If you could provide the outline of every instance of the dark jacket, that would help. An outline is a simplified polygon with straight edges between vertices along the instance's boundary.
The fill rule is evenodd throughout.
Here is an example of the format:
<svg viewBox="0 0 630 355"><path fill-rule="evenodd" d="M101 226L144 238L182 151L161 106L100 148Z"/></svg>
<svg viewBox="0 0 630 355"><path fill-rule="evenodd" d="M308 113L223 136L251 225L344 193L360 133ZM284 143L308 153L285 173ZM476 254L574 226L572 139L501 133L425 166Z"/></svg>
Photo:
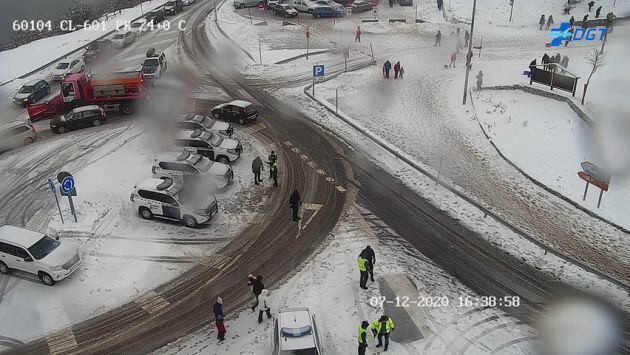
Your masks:
<svg viewBox="0 0 630 355"><path fill-rule="evenodd" d="M214 317L215 315L215 320L223 320L224 318L224 314L222 309L222 305L220 303L216 302L213 307Z"/></svg>
<svg viewBox="0 0 630 355"><path fill-rule="evenodd" d="M276 162L278 158L276 154L275 153L271 153L270 155L269 153L268 160L269 164L272 165Z"/></svg>
<svg viewBox="0 0 630 355"><path fill-rule="evenodd" d="M277 163L274 162L271 166L270 169L272 177L277 178L278 176L278 168Z"/></svg>
<svg viewBox="0 0 630 355"><path fill-rule="evenodd" d="M361 256L366 259L372 264L376 263L375 262L375 253L373 249L369 246L366 247L366 248L361 251L360 256Z"/></svg>
<svg viewBox="0 0 630 355"><path fill-rule="evenodd" d="M531 63L530 61L529 67L530 69L534 68L537 64L536 59L535 58Z"/></svg>
<svg viewBox="0 0 630 355"><path fill-rule="evenodd" d="M292 207L298 207L300 204L300 196L298 192L296 191L294 191L290 197L289 201L289 205Z"/></svg>
<svg viewBox="0 0 630 355"><path fill-rule="evenodd" d="M391 62L387 61L384 64L384 69L388 71L391 70Z"/></svg>
<svg viewBox="0 0 630 355"><path fill-rule="evenodd" d="M263 171L263 163L259 156L257 157L253 160L252 165L252 172L257 173L259 173L262 169Z"/></svg>
<svg viewBox="0 0 630 355"><path fill-rule="evenodd" d="M259 275L252 283L252 292L257 296L259 296L264 288L265 288L262 280L262 276Z"/></svg>

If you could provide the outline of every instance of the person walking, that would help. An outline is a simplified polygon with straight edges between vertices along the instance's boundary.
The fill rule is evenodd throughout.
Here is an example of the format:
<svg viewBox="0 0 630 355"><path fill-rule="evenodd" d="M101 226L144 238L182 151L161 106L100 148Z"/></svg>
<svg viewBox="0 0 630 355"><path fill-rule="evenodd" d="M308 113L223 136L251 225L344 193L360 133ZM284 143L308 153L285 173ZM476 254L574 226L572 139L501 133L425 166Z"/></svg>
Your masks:
<svg viewBox="0 0 630 355"><path fill-rule="evenodd" d="M258 324L262 323L263 317L263 313L266 313L267 317L267 319L271 319L272 317L271 315L269 302L268 291L267 289L263 289L259 297L259 301L258 310L259 310L258 317Z"/></svg>
<svg viewBox="0 0 630 355"><path fill-rule="evenodd" d="M466 29L464 37L465 41L464 43L464 47L468 47L469 45L470 36L468 31Z"/></svg>
<svg viewBox="0 0 630 355"><path fill-rule="evenodd" d="M554 23L553 16L551 15L549 15L549 16L546 23L546 29L549 30L552 24L553 25Z"/></svg>
<svg viewBox="0 0 630 355"><path fill-rule="evenodd" d="M374 335L378 340L377 348L383 346L383 351L387 351L389 344L389 337L391 333L394 329L394 322L386 315L384 315L380 317L380 319L376 320L371 324L371 328ZM385 339L383 344L383 338Z"/></svg>
<svg viewBox="0 0 630 355"><path fill-rule="evenodd" d="M569 61L569 57L565 54L562 58L560 62L560 64L563 68L562 72L564 73L568 67Z"/></svg>
<svg viewBox="0 0 630 355"><path fill-rule="evenodd" d="M368 264L368 260L364 257L361 255L358 256L357 261L358 268L360 272L360 288L367 290L367 286L366 286L368 278L368 274L367 270Z"/></svg>
<svg viewBox="0 0 630 355"><path fill-rule="evenodd" d="M360 26L357 26L357 29L355 33L355 42L361 42L361 31Z"/></svg>
<svg viewBox="0 0 630 355"><path fill-rule="evenodd" d="M567 47L570 41L571 43L573 36L574 32L574 28L571 27L570 29L569 27L567 39L565 41L565 47Z"/></svg>
<svg viewBox="0 0 630 355"><path fill-rule="evenodd" d="M582 27L583 29L587 29L588 25L588 14L586 14L583 18L582 23Z"/></svg>
<svg viewBox="0 0 630 355"><path fill-rule="evenodd" d="M595 18L598 19L600 15L602 8L602 6L599 6L596 10Z"/></svg>
<svg viewBox="0 0 630 355"><path fill-rule="evenodd" d="M259 297L263 289L265 288L263 283L263 279L261 275L258 275L255 279L251 273L248 277L248 284L252 289L252 293L254 294L255 298L255 302L253 306L251 307L252 311L255 311L259 304Z"/></svg>
<svg viewBox="0 0 630 355"><path fill-rule="evenodd" d="M457 53L455 52L453 52L450 57L450 63L449 67L455 67L456 57Z"/></svg>
<svg viewBox="0 0 630 355"><path fill-rule="evenodd" d="M254 175L254 180L256 185L263 181L260 176L261 175L261 171L264 169L262 159L258 156L253 160L252 165L252 171Z"/></svg>
<svg viewBox="0 0 630 355"><path fill-rule="evenodd" d="M361 251L361 256L367 260L367 271L369 275L372 282L374 282L374 265L376 260L375 259L375 252L369 245Z"/></svg>
<svg viewBox="0 0 630 355"><path fill-rule="evenodd" d="M272 177L274 182L273 185L274 187L278 187L278 167L277 162L275 162L271 165L270 169L271 173L271 177Z"/></svg>
<svg viewBox="0 0 630 355"><path fill-rule="evenodd" d="M214 314L215 318L215 323L217 330L218 335L217 338L220 342L225 340L225 335L226 331L224 323L224 314L222 309L222 305L223 301L221 297L217 297L216 303L214 304L213 309Z"/></svg>
<svg viewBox="0 0 630 355"><path fill-rule="evenodd" d="M483 72L480 70L476 77L477 81L476 83L477 87L477 90L480 91L482 90L483 78Z"/></svg>
<svg viewBox="0 0 630 355"><path fill-rule="evenodd" d="M543 67L544 70L548 70L548 65L550 58L547 53L544 53L543 57L542 58L541 64L545 65Z"/></svg>
<svg viewBox="0 0 630 355"><path fill-rule="evenodd" d="M291 194L289 201L289 204L292 209L293 213L292 218L293 216L293 221L297 221L301 218L298 216L299 208L301 203L300 196L297 190L293 190L295 191Z"/></svg>
<svg viewBox="0 0 630 355"><path fill-rule="evenodd" d="M361 324L358 329L358 354L361 355L365 355L367 347L368 347L367 338L367 330L369 326L368 322L364 320Z"/></svg>
<svg viewBox="0 0 630 355"><path fill-rule="evenodd" d="M384 64L383 68L384 72L384 77L388 79L390 76L390 71L392 67L391 63L388 59Z"/></svg>
<svg viewBox="0 0 630 355"><path fill-rule="evenodd" d="M401 65L399 72L399 79L403 79L404 69Z"/></svg>
<svg viewBox="0 0 630 355"><path fill-rule="evenodd" d="M613 12L609 12L606 16L606 27L608 28L608 32L606 33L612 33L613 31L613 21L615 20L616 16Z"/></svg>
<svg viewBox="0 0 630 355"><path fill-rule="evenodd" d="M570 20L569 21L570 28L573 28L575 20L574 16L571 16Z"/></svg>
<svg viewBox="0 0 630 355"><path fill-rule="evenodd" d="M443 4L443 0L437 0L437 6L439 11L443 10L442 9Z"/></svg>
<svg viewBox="0 0 630 355"><path fill-rule="evenodd" d="M441 45L441 32L439 29L435 37L435 42L434 47L440 47Z"/></svg>
<svg viewBox="0 0 630 355"><path fill-rule="evenodd" d="M539 30L542 30L543 26L544 26L546 21L544 13L542 16L541 14L541 17L539 21Z"/></svg>
<svg viewBox="0 0 630 355"><path fill-rule="evenodd" d="M588 11L590 12L592 8L595 4L595 2L594 1L590 1L588 4Z"/></svg>
<svg viewBox="0 0 630 355"><path fill-rule="evenodd" d="M394 79L398 79L400 68L400 62L397 62L394 66Z"/></svg>
<svg viewBox="0 0 630 355"><path fill-rule="evenodd" d="M273 178L272 173L271 166L275 163L277 162L278 158L277 154L272 150L270 154L268 155L268 159L266 163L269 165L269 179Z"/></svg>

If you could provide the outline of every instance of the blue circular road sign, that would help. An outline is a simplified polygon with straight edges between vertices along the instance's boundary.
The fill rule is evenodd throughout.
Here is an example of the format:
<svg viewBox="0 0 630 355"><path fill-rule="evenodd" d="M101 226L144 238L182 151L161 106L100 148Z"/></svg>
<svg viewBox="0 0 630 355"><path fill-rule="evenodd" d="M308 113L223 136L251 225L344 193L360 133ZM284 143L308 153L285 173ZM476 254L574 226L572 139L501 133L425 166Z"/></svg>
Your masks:
<svg viewBox="0 0 630 355"><path fill-rule="evenodd" d="M62 180L61 185L61 189L63 193L70 194L74 189L75 185L74 180L72 176L67 176Z"/></svg>

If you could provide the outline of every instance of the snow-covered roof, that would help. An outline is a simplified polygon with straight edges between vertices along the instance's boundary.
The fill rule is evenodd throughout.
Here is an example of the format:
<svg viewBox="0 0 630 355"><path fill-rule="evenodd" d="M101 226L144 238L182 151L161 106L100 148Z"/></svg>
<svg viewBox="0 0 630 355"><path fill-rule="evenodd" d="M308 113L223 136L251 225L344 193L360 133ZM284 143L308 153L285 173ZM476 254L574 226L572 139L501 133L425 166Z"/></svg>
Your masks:
<svg viewBox="0 0 630 355"><path fill-rule="evenodd" d="M149 178L142 181L136 185L136 189L149 190L156 191L158 186L164 183L166 179ZM180 191L182 186L172 181L170 186L164 189L160 190L168 194L175 195Z"/></svg>
<svg viewBox="0 0 630 355"><path fill-rule="evenodd" d="M244 108L250 105L252 105L253 104L247 101L241 100L234 100L235 101L231 101L229 104L239 107L243 107Z"/></svg>
<svg viewBox="0 0 630 355"><path fill-rule="evenodd" d="M0 228L0 240L3 240L28 248L44 237L44 234L37 232L32 231L9 225L5 225Z"/></svg>
<svg viewBox="0 0 630 355"><path fill-rule="evenodd" d="M293 308L289 309L284 309L279 311L279 319L278 328L280 332L284 328L286 333L291 329L299 329L308 326L313 327L310 314L308 308ZM314 332L311 332L305 335L296 337L283 337L279 342L282 350L294 350L314 348L316 346L314 336Z"/></svg>
<svg viewBox="0 0 630 355"><path fill-rule="evenodd" d="M82 112L92 110L98 110L101 108L97 105L86 105L88 106L83 106L75 108L73 110L74 113Z"/></svg>

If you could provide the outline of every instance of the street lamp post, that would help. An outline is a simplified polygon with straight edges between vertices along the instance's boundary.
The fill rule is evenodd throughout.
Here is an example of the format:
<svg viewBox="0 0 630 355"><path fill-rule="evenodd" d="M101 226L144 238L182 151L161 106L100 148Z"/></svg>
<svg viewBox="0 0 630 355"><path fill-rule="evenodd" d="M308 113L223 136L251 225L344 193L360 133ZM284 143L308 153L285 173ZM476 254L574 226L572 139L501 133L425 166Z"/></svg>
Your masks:
<svg viewBox="0 0 630 355"><path fill-rule="evenodd" d="M144 16L143 7L143 0L141 0L140 3L141 11L141 15Z"/></svg>
<svg viewBox="0 0 630 355"><path fill-rule="evenodd" d="M473 33L475 20L476 6L476 0L474 0L473 5L472 21L471 22L470 37L468 49L469 52L467 56L466 65L466 71L464 88L463 97L463 105L467 104L466 103L467 97L467 93L468 81L470 70L470 61L472 57L472 53Z"/></svg>

